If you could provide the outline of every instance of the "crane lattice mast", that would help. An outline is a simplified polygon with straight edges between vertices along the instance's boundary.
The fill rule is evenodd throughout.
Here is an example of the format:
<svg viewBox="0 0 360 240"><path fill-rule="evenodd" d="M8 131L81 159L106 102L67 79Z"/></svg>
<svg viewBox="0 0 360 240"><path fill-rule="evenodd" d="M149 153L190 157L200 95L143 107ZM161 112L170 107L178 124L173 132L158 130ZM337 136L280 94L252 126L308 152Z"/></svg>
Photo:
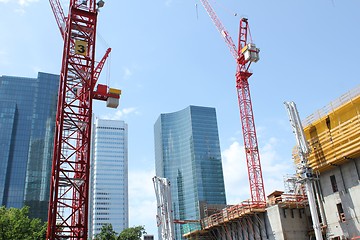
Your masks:
<svg viewBox="0 0 360 240"><path fill-rule="evenodd" d="M90 146L92 115L92 100L97 99L107 101L107 106L117 108L120 96L120 90L108 88L107 86L98 84L95 91L95 86L103 66L111 49L108 50L96 67L95 58L95 44L98 9L104 5L104 1L95 2L95 0L70 0L69 11L66 18L59 0L49 0L51 7L64 42L57 110L54 138L54 147L52 165L48 218L47 239L76 239L87 240L88 222L88 202L90 158Z"/></svg>
<svg viewBox="0 0 360 240"><path fill-rule="evenodd" d="M252 43L250 33L248 21L245 17L240 20L238 47L237 49L228 32L223 25L213 9L207 0L200 0L216 27L224 39L229 48L231 53L236 61L237 65L236 75L236 86L238 97L244 142L250 189L252 204L260 206L265 206L266 201L259 153L255 126L248 79L252 74L249 70L251 63L259 61L259 49Z"/></svg>

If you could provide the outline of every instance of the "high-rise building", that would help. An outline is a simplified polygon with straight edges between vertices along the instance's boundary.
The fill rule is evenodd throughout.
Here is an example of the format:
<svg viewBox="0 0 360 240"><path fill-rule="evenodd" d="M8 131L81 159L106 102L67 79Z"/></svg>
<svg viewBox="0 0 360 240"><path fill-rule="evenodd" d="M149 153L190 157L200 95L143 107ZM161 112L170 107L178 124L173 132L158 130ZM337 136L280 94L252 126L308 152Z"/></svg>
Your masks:
<svg viewBox="0 0 360 240"><path fill-rule="evenodd" d="M93 237L100 232L102 226L106 224L112 224L114 230L118 233L128 227L128 130L127 125L124 121L116 120L95 119L92 141L91 174L90 205L90 217L89 236Z"/></svg>
<svg viewBox="0 0 360 240"><path fill-rule="evenodd" d="M30 206L30 216L40 218L45 221L47 218L47 213L49 197L49 187L52 157L54 126L55 122L59 76L51 74L43 73L39 72L37 78L29 78L9 76L0 76L0 204L9 207L21 208L25 205Z"/></svg>
<svg viewBox="0 0 360 240"><path fill-rule="evenodd" d="M217 125L216 112L214 108L195 106L190 106L177 112L161 114L154 125L156 173L157 176L166 178L170 181L173 206L174 220L199 220L204 213L203 206L214 205L219 205L224 206L226 202L219 138ZM182 235L186 230L186 225L175 224L175 239L183 239Z"/></svg>

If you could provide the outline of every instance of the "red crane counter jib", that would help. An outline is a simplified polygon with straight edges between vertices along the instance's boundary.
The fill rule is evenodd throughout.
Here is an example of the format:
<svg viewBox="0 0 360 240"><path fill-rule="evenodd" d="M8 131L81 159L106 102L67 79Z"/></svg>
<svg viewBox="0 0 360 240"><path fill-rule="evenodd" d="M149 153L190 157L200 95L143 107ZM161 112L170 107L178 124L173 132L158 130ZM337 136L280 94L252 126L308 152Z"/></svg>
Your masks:
<svg viewBox="0 0 360 240"><path fill-rule="evenodd" d="M101 96L94 97L95 93L94 88L109 50L97 67L95 67L95 47L97 16L97 6L95 1L70 1L68 17L65 18L62 9L58 0L49 0L64 41L62 64L61 70L55 131L54 136L54 146L50 190L48 220L47 239L87 239L88 223L88 202L89 182L92 103L93 99L107 100L111 98L119 98L120 94L110 94L106 92Z"/></svg>
<svg viewBox="0 0 360 240"><path fill-rule="evenodd" d="M265 206L266 201L262 173L259 153L255 126L248 79L252 74L249 70L251 63L259 61L259 49L252 43L247 19L243 17L240 21L238 48L237 49L230 36L213 9L207 0L200 0L205 9L228 46L237 64L236 79L236 86L240 111L240 115L242 126L246 157L251 196L252 204L259 206Z"/></svg>

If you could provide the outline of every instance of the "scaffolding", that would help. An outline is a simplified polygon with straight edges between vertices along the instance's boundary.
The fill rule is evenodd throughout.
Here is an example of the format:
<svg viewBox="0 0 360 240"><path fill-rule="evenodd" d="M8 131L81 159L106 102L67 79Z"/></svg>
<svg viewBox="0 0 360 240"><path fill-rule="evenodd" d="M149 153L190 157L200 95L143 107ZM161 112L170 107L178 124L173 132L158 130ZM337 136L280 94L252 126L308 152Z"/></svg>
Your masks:
<svg viewBox="0 0 360 240"><path fill-rule="evenodd" d="M211 239L218 240L225 240L232 239L230 240L251 239L265 239L269 236L266 230L266 225L265 216L266 208L273 205L278 205L283 208L294 208L299 209L304 208L308 205L308 201L305 195L285 194L280 191L276 191L268 196L268 201L267 206L258 207L260 206L253 204L252 205L250 200L242 202L241 204L228 206L220 211L200 220L200 224L201 228L192 226L189 226L183 235L186 239L193 240Z"/></svg>
<svg viewBox="0 0 360 240"><path fill-rule="evenodd" d="M259 235L262 228L254 228L254 221L255 222L259 223L255 225L264 225L263 221L258 222L259 218L257 214L265 212L265 206L260 206L257 204L252 204L252 200L248 200L236 205L232 205L225 208L216 213L204 218L200 220L201 229L188 229L191 230L183 235L186 239L230 239L241 239L236 237L239 231L238 232L239 227L247 232L251 231L251 234L257 234Z"/></svg>
<svg viewBox="0 0 360 240"><path fill-rule="evenodd" d="M303 121L304 130L307 141L308 140L311 150L311 152L308 157L308 162L315 172L321 172L326 171L345 162L355 158L360 157L360 85L359 86L348 92L326 106L312 114ZM300 158L294 155L295 161Z"/></svg>

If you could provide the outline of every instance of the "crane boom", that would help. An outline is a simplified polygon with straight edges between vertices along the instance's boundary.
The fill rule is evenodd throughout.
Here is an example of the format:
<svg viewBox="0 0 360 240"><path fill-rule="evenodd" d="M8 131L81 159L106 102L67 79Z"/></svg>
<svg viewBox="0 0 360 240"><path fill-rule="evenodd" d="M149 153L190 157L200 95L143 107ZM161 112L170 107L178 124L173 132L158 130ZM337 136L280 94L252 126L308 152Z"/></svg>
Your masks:
<svg viewBox="0 0 360 240"><path fill-rule="evenodd" d="M94 85L96 85L98 79L105 63L108 57L111 52L112 49L110 48L108 48L103 57L99 62L97 66L95 67L94 72Z"/></svg>
<svg viewBox="0 0 360 240"><path fill-rule="evenodd" d="M297 142L298 149L298 153L301 161L297 171L299 175L299 182L304 183L306 190L312 219L314 232L315 234L316 240L322 240L323 238L320 225L315 197L313 186L312 182L314 181L312 170L310 166L308 165L307 156L310 152L310 149L306 140L305 136L298 111L294 102L284 102L287 112L289 116L290 123Z"/></svg>
<svg viewBox="0 0 360 240"><path fill-rule="evenodd" d="M301 160L307 161L306 156L310 153L310 149L304 134L303 128L299 114L297 110L296 105L294 102L284 102L287 111L289 116L290 123L294 133L297 143L298 149L298 153L302 155L303 159Z"/></svg>
<svg viewBox="0 0 360 240"><path fill-rule="evenodd" d="M62 7L61 6L61 2L60 4L59 0L51 0L49 1L58 26L62 37L64 38L65 31L66 21L65 15Z"/></svg>
<svg viewBox="0 0 360 240"><path fill-rule="evenodd" d="M243 134L248 174L252 204L263 207L266 203L265 193L260 160L254 119L248 79L252 74L249 70L251 63L259 61L259 49L250 41L250 32L247 19L243 17L240 21L240 24L238 46L238 50L233 42L231 37L223 25L213 9L207 0L200 0L202 4L218 30L223 37L237 63L236 78L236 86Z"/></svg>
<svg viewBox="0 0 360 240"><path fill-rule="evenodd" d="M229 48L231 53L236 61L239 57L236 47L231 37L228 32L223 25L220 20L217 16L216 13L207 0L200 0L203 6L212 20L217 29L224 39Z"/></svg>

